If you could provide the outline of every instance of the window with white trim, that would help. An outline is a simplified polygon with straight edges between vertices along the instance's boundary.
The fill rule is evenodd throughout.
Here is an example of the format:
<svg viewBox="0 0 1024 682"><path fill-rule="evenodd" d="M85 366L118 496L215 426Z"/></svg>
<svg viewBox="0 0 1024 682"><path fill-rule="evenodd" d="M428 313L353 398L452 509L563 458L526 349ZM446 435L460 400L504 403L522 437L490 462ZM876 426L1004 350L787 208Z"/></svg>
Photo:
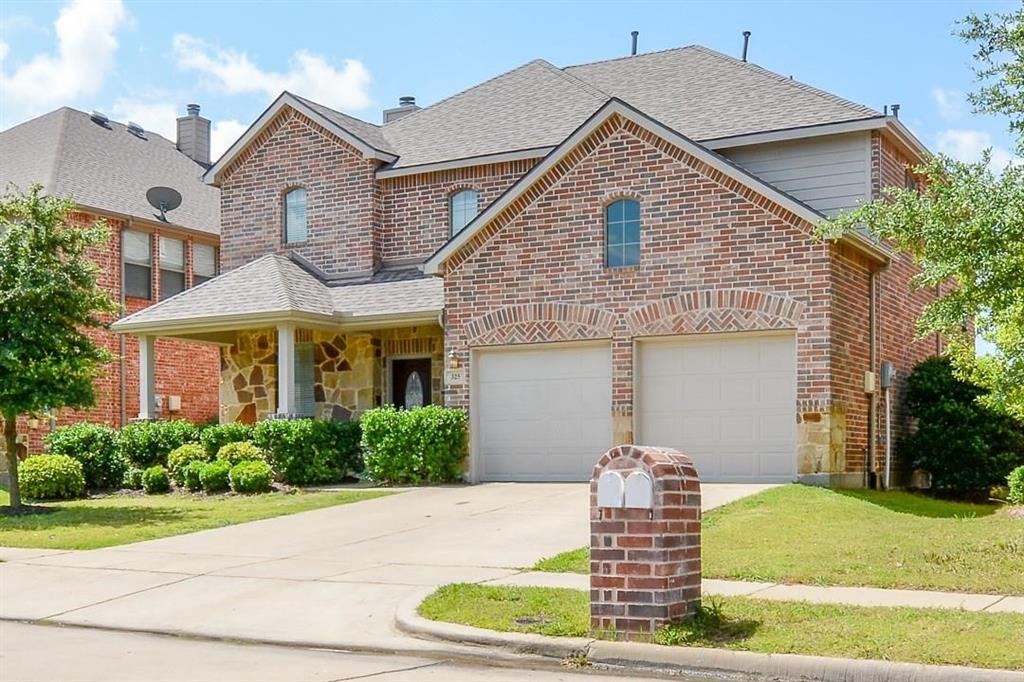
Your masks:
<svg viewBox="0 0 1024 682"><path fill-rule="evenodd" d="M609 204L605 210L606 232L606 265L610 268L627 267L639 265L641 241L640 234L640 206L638 201L630 199L622 199Z"/></svg>
<svg viewBox="0 0 1024 682"><path fill-rule="evenodd" d="M133 230L123 230L122 235L122 245L124 276L123 288L125 296L137 298L148 299L152 298L152 260L151 235L147 233Z"/></svg>
<svg viewBox="0 0 1024 682"><path fill-rule="evenodd" d="M185 241L165 236L160 236L159 242L160 254L160 299L164 300L185 290L186 286Z"/></svg>
<svg viewBox="0 0 1024 682"><path fill-rule="evenodd" d="M290 190L285 194L284 205L284 238L286 243L305 242L308 236L307 225L307 191L300 187Z"/></svg>
<svg viewBox="0 0 1024 682"><path fill-rule="evenodd" d="M193 285L198 285L216 276L217 272L217 252L216 247L207 244L193 243L192 249L193 259Z"/></svg>
<svg viewBox="0 0 1024 682"><path fill-rule="evenodd" d="M458 192L452 195L449 200L449 212L450 234L453 236L465 228L465 226L475 218L478 212L478 194L475 190L466 189Z"/></svg>

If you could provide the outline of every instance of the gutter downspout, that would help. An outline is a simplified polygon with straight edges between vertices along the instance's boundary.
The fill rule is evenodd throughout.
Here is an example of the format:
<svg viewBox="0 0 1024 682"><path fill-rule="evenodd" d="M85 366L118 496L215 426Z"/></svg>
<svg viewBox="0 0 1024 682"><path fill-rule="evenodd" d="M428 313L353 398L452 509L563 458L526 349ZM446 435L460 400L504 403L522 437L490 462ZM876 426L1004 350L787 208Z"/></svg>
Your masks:
<svg viewBox="0 0 1024 682"><path fill-rule="evenodd" d="M877 456L876 438L877 416L877 379L875 389L869 395L868 422L868 446L867 461L865 469L865 487L874 488L874 467ZM877 297L877 270L872 270L869 274L869 363L870 371L874 372L877 378Z"/></svg>
<svg viewBox="0 0 1024 682"><path fill-rule="evenodd" d="M126 392L127 388L126 377L126 341L124 333L119 335L119 427L124 427L127 421L126 404ZM119 292L121 315L125 316L126 310L125 274L124 243L123 229L119 235L120 242L118 251L120 255L120 271ZM132 229L133 225L132 217L128 217L127 224L127 229Z"/></svg>

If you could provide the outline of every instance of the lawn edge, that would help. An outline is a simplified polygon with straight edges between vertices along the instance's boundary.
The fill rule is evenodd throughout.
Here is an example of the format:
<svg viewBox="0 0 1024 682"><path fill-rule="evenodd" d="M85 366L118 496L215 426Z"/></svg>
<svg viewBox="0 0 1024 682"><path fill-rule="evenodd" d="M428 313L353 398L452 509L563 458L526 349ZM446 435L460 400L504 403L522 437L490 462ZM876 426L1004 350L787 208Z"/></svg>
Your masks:
<svg viewBox="0 0 1024 682"><path fill-rule="evenodd" d="M563 660L585 656L588 664L634 671L703 674L737 674L770 678L817 680L821 682L848 682L853 679L914 682L961 682L967 678L975 682L1020 682L1020 671L862 659L852 659L792 654L770 654L709 648L664 646L656 644L617 642L586 638L562 637L494 631L455 623L431 620L420 615L417 608L435 590L427 589L412 595L399 604L395 617L395 625L399 631L419 638L495 649L498 653L548 657Z"/></svg>

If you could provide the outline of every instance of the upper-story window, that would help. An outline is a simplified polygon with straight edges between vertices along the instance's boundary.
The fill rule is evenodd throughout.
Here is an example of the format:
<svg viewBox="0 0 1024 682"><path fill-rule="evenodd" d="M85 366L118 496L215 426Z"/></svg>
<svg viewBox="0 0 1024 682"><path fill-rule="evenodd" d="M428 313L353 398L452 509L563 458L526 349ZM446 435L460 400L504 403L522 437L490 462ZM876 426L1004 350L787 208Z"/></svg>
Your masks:
<svg viewBox="0 0 1024 682"><path fill-rule="evenodd" d="M217 267L217 256L216 247L207 244L193 243L192 249L193 257L193 285L197 285L210 279L216 275Z"/></svg>
<svg viewBox="0 0 1024 682"><path fill-rule="evenodd" d="M185 244L183 240L163 236L159 238L160 257L160 288L159 292L161 301L185 290L186 281Z"/></svg>
<svg viewBox="0 0 1024 682"><path fill-rule="evenodd" d="M307 194L305 188L295 188L285 193L284 228L284 237L286 243L304 242L307 238Z"/></svg>
<svg viewBox="0 0 1024 682"><path fill-rule="evenodd" d="M124 269L124 280L123 287L125 296L139 298L150 299L152 295L152 260L151 237L148 233L131 230L123 230L122 238Z"/></svg>
<svg viewBox="0 0 1024 682"><path fill-rule="evenodd" d="M478 212L478 195L476 191L467 189L468 190L462 190L452 195L449 200L449 212L450 234L453 236L459 232L471 221L475 218Z"/></svg>
<svg viewBox="0 0 1024 682"><path fill-rule="evenodd" d="M640 209L639 202L631 199L620 199L605 207L606 239L606 265L613 268L635 266L640 264Z"/></svg>

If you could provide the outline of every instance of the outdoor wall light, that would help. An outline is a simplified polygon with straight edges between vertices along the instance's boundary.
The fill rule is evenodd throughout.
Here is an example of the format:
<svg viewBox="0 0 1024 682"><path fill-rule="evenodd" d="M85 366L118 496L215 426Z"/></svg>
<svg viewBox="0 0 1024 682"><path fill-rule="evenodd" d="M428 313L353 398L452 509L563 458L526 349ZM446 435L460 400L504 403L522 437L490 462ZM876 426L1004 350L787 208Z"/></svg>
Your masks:
<svg viewBox="0 0 1024 682"><path fill-rule="evenodd" d="M448 356L448 365L450 369L459 369L460 365L460 360L454 349L449 351Z"/></svg>

